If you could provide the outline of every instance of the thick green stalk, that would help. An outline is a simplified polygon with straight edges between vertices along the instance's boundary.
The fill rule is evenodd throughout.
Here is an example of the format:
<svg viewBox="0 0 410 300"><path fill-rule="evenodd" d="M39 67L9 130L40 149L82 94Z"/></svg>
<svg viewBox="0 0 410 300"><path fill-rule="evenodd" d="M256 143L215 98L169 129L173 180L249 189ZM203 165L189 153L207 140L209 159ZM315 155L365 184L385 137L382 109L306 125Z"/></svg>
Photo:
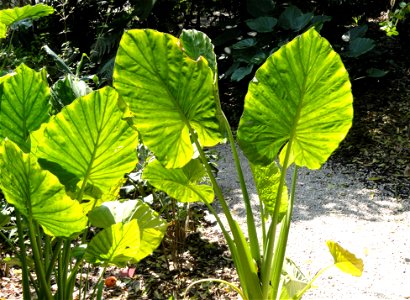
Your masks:
<svg viewBox="0 0 410 300"><path fill-rule="evenodd" d="M298 168L299 167L295 166L293 176L291 189L291 193L288 207L287 214L282 222L280 233L278 238L278 242L276 246L274 258L273 277L271 282L272 286L273 295L272 299L276 299L278 291L284 260L290 227L293 211L295 196L296 186L297 182Z"/></svg>
<svg viewBox="0 0 410 300"><path fill-rule="evenodd" d="M26 258L26 248L24 242L24 237L23 230L20 213L16 210L16 218L19 241L18 239L20 250L20 255L19 255L22 266L22 272L23 294L23 299L27 300L31 298L30 295L29 273L29 269Z"/></svg>
<svg viewBox="0 0 410 300"><path fill-rule="evenodd" d="M218 117L224 128L222 128L226 133L230 144L233 157L237 173L239 179L246 210L247 222L248 236L249 238L252 256L257 263L258 267L262 266L261 265L261 259L259 243L253 214L248 191L246 185L237 150L236 145L231 129L229 122L226 117L221 107L219 95L218 79L217 76L218 72L216 71L214 82L214 95L217 106Z"/></svg>
<svg viewBox="0 0 410 300"><path fill-rule="evenodd" d="M40 298L47 299L53 299L50 288L49 284L47 283L46 274L43 261L40 254L40 246L37 242L37 233L35 230L35 225L31 217L27 217L28 223L29 235L32 247L33 254L33 258L35 266L37 278L40 283L40 291L41 293Z"/></svg>
<svg viewBox="0 0 410 300"><path fill-rule="evenodd" d="M279 211L283 189L285 185L286 177L287 170L290 156L291 149L291 145L292 141L290 139L286 152L280 179L276 200L275 206L270 227L268 233L268 244L266 248L266 252L264 254L264 260L262 266L262 283L263 299L268 299L269 292L271 288L270 282L271 278L274 260L274 249L275 243L276 229L278 221Z"/></svg>
<svg viewBox="0 0 410 300"><path fill-rule="evenodd" d="M205 168L212 183L214 190L223 210L234 238L234 248L230 249L232 253L236 252L238 254L233 256L235 260L241 260L236 264L242 266L237 270L240 277L241 284L245 294L248 295L248 299L260 299L262 295L259 279L253 263L252 256L248 245L237 223L233 218L230 212L230 210L224 198L221 188L219 187L206 158L205 154L199 142L195 133L191 127L190 129L190 133L200 155L200 157ZM246 267L242 264L246 263Z"/></svg>

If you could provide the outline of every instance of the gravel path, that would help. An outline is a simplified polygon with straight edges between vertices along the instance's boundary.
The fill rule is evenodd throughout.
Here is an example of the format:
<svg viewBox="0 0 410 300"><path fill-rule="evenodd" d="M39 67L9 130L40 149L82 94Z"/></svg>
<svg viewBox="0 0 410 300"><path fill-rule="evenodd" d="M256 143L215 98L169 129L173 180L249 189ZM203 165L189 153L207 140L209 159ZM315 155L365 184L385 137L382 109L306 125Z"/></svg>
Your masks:
<svg viewBox="0 0 410 300"><path fill-rule="evenodd" d="M356 178L352 177L352 170L347 170L342 166L330 167L326 164L321 170L313 171L302 169L299 176L296 201L293 220L288 243L287 256L293 259L307 276L311 277L322 268L332 263L332 258L327 249L326 240L334 240L364 260L365 270L361 278L352 277L334 268L326 272L316 282L317 287L306 294L304 299L406 299L410 298L410 200L400 201L383 195L377 190L369 190ZM239 187L228 146L222 145L217 148L220 156L218 177L234 215L242 227L246 228L245 213ZM258 200L248 166L244 165L245 174L253 204L257 206Z"/></svg>

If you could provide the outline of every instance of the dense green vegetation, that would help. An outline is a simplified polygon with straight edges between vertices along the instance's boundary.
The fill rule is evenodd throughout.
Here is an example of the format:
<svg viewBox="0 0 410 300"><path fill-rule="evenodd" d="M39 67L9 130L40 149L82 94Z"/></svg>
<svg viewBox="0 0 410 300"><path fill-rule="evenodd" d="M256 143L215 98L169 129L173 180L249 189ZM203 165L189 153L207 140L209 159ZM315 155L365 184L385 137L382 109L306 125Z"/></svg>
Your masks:
<svg viewBox="0 0 410 300"><path fill-rule="evenodd" d="M138 262L156 249L167 232L167 225L180 220L175 211L177 202L188 203L199 201L215 214L231 253L240 282L240 287L224 282L245 299L300 299L316 278L305 278L284 254L296 195L297 171L300 166L316 170L324 164L346 136L352 124L353 114L351 80L366 77L380 78L388 74L384 69L364 63L364 69L346 68L344 64L369 57L376 48L375 39L367 36L369 24L360 20L367 14L377 14L387 7L373 7L373 11L365 11L356 1L342 1L341 8L357 10L343 15L348 20L336 19L332 13L337 4L295 2L290 6L268 1L185 1L50 1L30 3L3 2L0 12L0 163L2 199L0 209L1 242L6 243L22 268L23 297L29 300L33 292L41 299L71 299L76 285L85 296L90 289L92 298L102 296L104 269L111 265L120 266ZM247 215L248 232L244 234L232 216L215 176L209 149L226 140L230 143L242 189ZM259 211L252 211L230 122L237 131L237 142L251 164L261 202ZM333 241L328 244L336 267L355 276L361 276L363 262ZM400 22L405 23L408 4L399 4L398 9L379 23L389 36L400 36ZM89 287L76 277L93 264L103 266L97 285ZM242 86L233 97L241 103L225 117L223 96L228 85ZM229 223L226 229L210 204L214 199L218 200ZM263 221L262 238L258 240L254 218L257 213ZM134 185L134 190L119 194L127 177ZM293 164L293 180L287 189L286 176ZM187 206L181 205L179 212L186 219ZM11 230L16 232L17 246L12 242ZM161 203L150 208L148 198ZM56 283L57 289L52 292L50 283Z"/></svg>

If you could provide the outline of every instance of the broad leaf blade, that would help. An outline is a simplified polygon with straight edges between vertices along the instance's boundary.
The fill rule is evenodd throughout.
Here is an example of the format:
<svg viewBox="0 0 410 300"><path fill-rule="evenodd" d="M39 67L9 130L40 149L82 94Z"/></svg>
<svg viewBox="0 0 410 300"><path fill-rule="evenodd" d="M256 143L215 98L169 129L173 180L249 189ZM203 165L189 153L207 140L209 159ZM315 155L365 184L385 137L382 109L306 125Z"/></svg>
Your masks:
<svg viewBox="0 0 410 300"><path fill-rule="evenodd" d="M363 54L367 53L375 47L375 42L373 39L365 38L356 38L349 43L348 51L346 53L347 56L356 58Z"/></svg>
<svg viewBox="0 0 410 300"><path fill-rule="evenodd" d="M50 6L43 4L38 4L33 6L28 5L21 7L16 7L9 9L0 10L0 22L8 26L14 23L22 20L28 18L37 18L49 15L53 13L54 9Z"/></svg>
<svg viewBox="0 0 410 300"><path fill-rule="evenodd" d="M214 47L210 38L205 34L203 32L192 29L190 30L185 30L184 28L180 37L181 44L188 56L195 60L196 60L201 56L205 57L207 61L209 66L212 70L215 75L217 72L217 65L216 56L214 52Z"/></svg>
<svg viewBox="0 0 410 300"><path fill-rule="evenodd" d="M7 30L7 29L6 25L0 22L0 39L6 38Z"/></svg>
<svg viewBox="0 0 410 300"><path fill-rule="evenodd" d="M363 264L363 260L358 258L353 254L339 245L339 244L333 241L326 241L328 248L334 259L334 264L342 271L353 276L361 277L364 265Z"/></svg>
<svg viewBox="0 0 410 300"><path fill-rule="evenodd" d="M266 165L272 162L281 151L283 158L290 141L291 145L290 162L294 162L299 166L305 166L311 169L318 169L328 158L344 138L351 126L353 115L351 86L347 72L338 54L332 50L330 44L313 29L306 32L278 50L260 67L250 85L245 100L245 108L239 124L238 137L242 149L252 163Z"/></svg>
<svg viewBox="0 0 410 300"><path fill-rule="evenodd" d="M199 160L193 160L182 168L176 169L166 169L158 160L154 160L146 166L143 172L143 179L148 181L152 185L158 189L163 191L180 202L193 202L198 201L210 203L214 200L214 194L212 186L205 184L201 184L199 181L204 169Z"/></svg>
<svg viewBox="0 0 410 300"><path fill-rule="evenodd" d="M139 250L135 259L140 260L153 252L158 247L162 240L168 224L152 209L145 203L140 200L129 200L122 202L116 201L106 202L102 205L92 210L89 214L89 219L92 225L99 227L106 228L116 223L126 223L133 219L137 220L140 229L141 241Z"/></svg>
<svg viewBox="0 0 410 300"><path fill-rule="evenodd" d="M167 167L180 168L190 161L194 153L190 135L190 128L195 131L202 146L213 146L220 142L222 138L216 116L216 105L213 92L213 73L203 58L194 61L185 54L178 45L179 41L175 37L152 30L131 30L125 32L121 40L115 63L113 79L115 87L121 96L129 105L135 116L137 126L144 142L162 163Z"/></svg>
<svg viewBox="0 0 410 300"><path fill-rule="evenodd" d="M37 72L22 64L16 70L16 74L6 79L0 88L0 135L8 138L17 144L24 152L30 152L30 143L29 136L30 132L38 129L42 123L47 121L49 118L50 102L49 104L50 94L50 90L44 75L42 72Z"/></svg>
<svg viewBox="0 0 410 300"><path fill-rule="evenodd" d="M272 32L278 21L278 20L272 17L258 17L258 18L246 20L246 23L249 28L257 32L263 33L268 32Z"/></svg>
<svg viewBox="0 0 410 300"><path fill-rule="evenodd" d="M274 160L272 163L266 166L259 165L255 165L251 164L251 168L257 189L258 195L263 204L266 211L269 215L272 215L275 208L280 180L281 171ZM280 203L279 213L278 222L286 215L288 206L288 191L285 185L282 195Z"/></svg>
<svg viewBox="0 0 410 300"><path fill-rule="evenodd" d="M0 186L8 202L16 207L21 214L27 217L36 220L43 228L46 233L53 236L63 236L67 237L73 234L81 231L85 228L87 220L80 204L66 195L64 187L53 174L42 170L38 164L36 158L31 154L25 154L10 141L6 139L0 147L0 167L1 177Z"/></svg>
<svg viewBox="0 0 410 300"><path fill-rule="evenodd" d="M100 263L107 265L125 266L129 262L136 262L136 260L140 245L140 233L138 224L136 220L133 220L125 224L120 222L102 230L91 240L86 250L84 258L89 262L94 263Z"/></svg>
<svg viewBox="0 0 410 300"><path fill-rule="evenodd" d="M42 166L55 173L70 191L75 191L76 184L82 186L82 190L94 198L100 198L105 194L111 192L120 186L125 173L130 172L136 165L136 148L138 144L138 134L130 127L126 121L122 119L123 113L118 104L118 95L114 89L106 87L78 99L71 104L67 106L55 117L33 134L33 140L36 144L35 153L40 159Z"/></svg>

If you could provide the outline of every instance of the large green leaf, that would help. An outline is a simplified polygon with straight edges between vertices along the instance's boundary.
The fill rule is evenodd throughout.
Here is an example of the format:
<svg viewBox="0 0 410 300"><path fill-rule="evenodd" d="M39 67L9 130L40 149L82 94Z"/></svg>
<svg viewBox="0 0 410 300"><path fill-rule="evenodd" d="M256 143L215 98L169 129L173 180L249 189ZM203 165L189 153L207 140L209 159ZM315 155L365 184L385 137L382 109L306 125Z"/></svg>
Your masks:
<svg viewBox="0 0 410 300"><path fill-rule="evenodd" d="M330 240L326 242L330 252L334 259L334 264L342 271L353 276L361 277L364 267L363 260L358 258L352 253L342 247L337 243Z"/></svg>
<svg viewBox="0 0 410 300"><path fill-rule="evenodd" d="M101 263L105 265L113 264L119 266L124 266L129 262L136 262L140 244L140 235L138 223L136 220L132 220L125 224L121 222L104 229L95 236L90 242L86 250L84 258L89 262L94 263Z"/></svg>
<svg viewBox="0 0 410 300"><path fill-rule="evenodd" d="M214 52L214 46L210 38L204 33L200 31L194 30L195 29L187 30L183 29L182 34L181 32L180 38L181 44L184 50L192 59L197 60L200 56L204 56L207 61L209 66L216 75L217 72L217 65L216 56Z"/></svg>
<svg viewBox="0 0 410 300"><path fill-rule="evenodd" d="M283 11L279 18L279 24L285 29L290 30L299 31L305 27L311 20L313 18L313 14L312 13L308 13L304 14L300 9L295 6L291 5Z"/></svg>
<svg viewBox="0 0 410 300"><path fill-rule="evenodd" d="M143 179L148 181L152 185L158 189L163 191L177 200L183 202L191 202L200 201L210 203L214 200L214 194L212 186L202 183L201 182L204 175L204 169L200 161L196 159L190 162L182 168L176 169L167 169L157 160L150 162L145 168L143 172Z"/></svg>
<svg viewBox="0 0 410 300"><path fill-rule="evenodd" d="M106 202L100 206L92 210L89 214L89 219L92 225L103 228L106 228L120 222L125 223L133 219L137 220L140 231L140 246L135 257L136 260L140 260L153 252L160 244L166 231L167 225L166 221L159 216L157 212L152 209L145 203L140 200L128 200L122 202L118 201Z"/></svg>
<svg viewBox="0 0 410 300"><path fill-rule="evenodd" d="M49 15L53 13L54 9L50 6L43 4L38 4L33 6L28 5L21 7L16 7L9 9L0 10L0 22L8 26L14 23L22 20L28 18L37 18Z"/></svg>
<svg viewBox="0 0 410 300"><path fill-rule="evenodd" d="M39 128L41 124L49 119L50 99L50 90L44 72L37 72L22 64L16 70L16 74L5 79L0 89L0 135L8 138L17 144L24 152L30 152L30 146L29 133Z"/></svg>
<svg viewBox="0 0 410 300"><path fill-rule="evenodd" d="M278 21L278 20L272 17L268 17L264 16L263 17L259 17L254 19L250 19L246 20L246 24L247 24L249 28L257 32L263 32L261 33L268 32L272 32Z"/></svg>
<svg viewBox="0 0 410 300"><path fill-rule="evenodd" d="M0 22L0 39L1 39L5 38L7 33L7 29L6 25Z"/></svg>
<svg viewBox="0 0 410 300"><path fill-rule="evenodd" d="M76 184L79 184L84 191L95 198L100 198L114 188L118 187L122 181L125 173L129 172L136 166L136 148L138 144L137 132L132 129L126 121L122 119L123 112L120 108L118 95L115 90L108 87L99 90L77 99L71 104L62 109L62 111L32 135L33 150L40 159L41 165L57 175L70 191L75 191Z"/></svg>
<svg viewBox="0 0 410 300"><path fill-rule="evenodd" d="M266 212L270 215L272 215L275 208L277 197L277 193L280 181L281 171L274 160L272 163L266 166L259 165L255 165L251 164L251 168L253 175L259 198L264 205ZM286 185L283 190L281 199L280 204L278 222L286 215L288 207L288 193Z"/></svg>
<svg viewBox="0 0 410 300"><path fill-rule="evenodd" d="M312 169L317 169L324 163L346 135L351 126L353 115L351 86L347 72L338 54L332 50L330 44L313 29L306 32L278 50L260 67L250 85L245 100L245 108L239 124L238 137L242 149L252 163L268 165L277 157L280 150L282 159L291 143L290 162L294 162L299 166L305 166Z"/></svg>
<svg viewBox="0 0 410 300"><path fill-rule="evenodd" d="M195 131L202 146L213 146L220 142L222 138L217 120L215 115L216 107L213 91L213 73L205 60L201 57L196 60L191 59L181 48L179 40L173 36L152 30L137 30L125 31L121 41L115 63L113 78L115 87L121 96L129 105L135 116L137 126L144 142L162 163L167 167L181 168L193 158L194 150L190 135Z"/></svg>
<svg viewBox="0 0 410 300"><path fill-rule="evenodd" d="M8 202L16 207L21 214L38 222L47 234L55 236L63 236L67 237L73 234L81 231L85 228L87 220L80 204L66 195L64 187L54 175L41 169L37 162L37 159L31 154L25 154L11 141L5 140L0 147L0 171L1 175L0 186Z"/></svg>

